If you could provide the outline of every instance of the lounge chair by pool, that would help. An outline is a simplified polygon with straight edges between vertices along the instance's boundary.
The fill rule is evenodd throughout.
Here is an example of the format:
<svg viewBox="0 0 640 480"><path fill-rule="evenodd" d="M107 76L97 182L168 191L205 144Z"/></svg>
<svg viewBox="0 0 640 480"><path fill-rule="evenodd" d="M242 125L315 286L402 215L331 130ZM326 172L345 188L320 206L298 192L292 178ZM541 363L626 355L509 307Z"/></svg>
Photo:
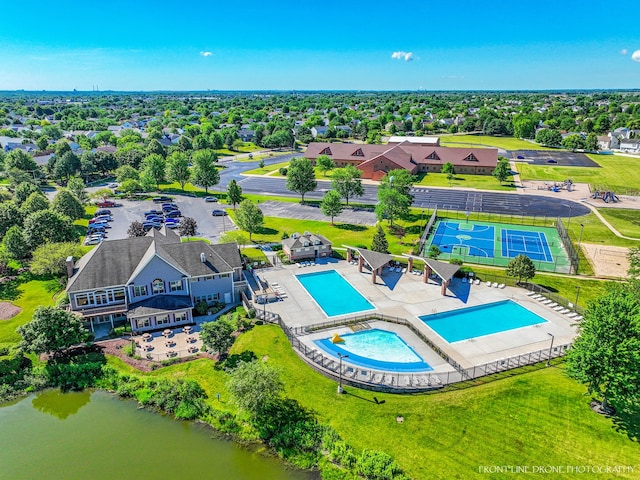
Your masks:
<svg viewBox="0 0 640 480"><path fill-rule="evenodd" d="M494 288L497 288L498 287L498 283L497 282L493 282L491 286Z"/></svg>
<svg viewBox="0 0 640 480"><path fill-rule="evenodd" d="M491 287L491 283L492 282L488 281L484 284L488 287Z"/></svg>
<svg viewBox="0 0 640 480"><path fill-rule="evenodd" d="M480 285L481 282L479 278L478 280L477 277L474 281L475 286L476 285Z"/></svg>
<svg viewBox="0 0 640 480"><path fill-rule="evenodd" d="M504 289L506 285L503 283L501 284L500 285L499 283L498 288L503 289Z"/></svg>
<svg viewBox="0 0 640 480"><path fill-rule="evenodd" d="M462 283L467 283L467 278L465 277L462 278Z"/></svg>

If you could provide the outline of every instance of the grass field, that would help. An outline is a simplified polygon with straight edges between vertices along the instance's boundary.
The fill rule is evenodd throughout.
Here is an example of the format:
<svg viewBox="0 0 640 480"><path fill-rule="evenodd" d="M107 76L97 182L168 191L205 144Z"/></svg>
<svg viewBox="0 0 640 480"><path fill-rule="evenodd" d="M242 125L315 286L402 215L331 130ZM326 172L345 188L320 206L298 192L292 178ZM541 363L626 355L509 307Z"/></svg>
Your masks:
<svg viewBox="0 0 640 480"><path fill-rule="evenodd" d="M599 209L599 213L617 229L623 235L636 238L640 238L640 210L605 208ZM640 246L640 242L636 242L638 247Z"/></svg>
<svg viewBox="0 0 640 480"><path fill-rule="evenodd" d="M592 190L609 190L619 194L640 192L640 158L636 158L614 155L598 155L588 154L587 156L599 164L602 168L588 167L571 167L536 165L532 165L524 163L517 163L517 168L523 181L524 180L555 181L561 182L569 179L577 183L588 183Z"/></svg>
<svg viewBox="0 0 640 480"><path fill-rule="evenodd" d="M18 342L22 339L16 330L19 326L31 321L33 313L38 306L51 305L53 302L53 296L60 291L62 287L56 279L45 280L34 277L29 272L19 276L17 280L0 285L0 301L9 301L22 309L20 313L8 320L0 320L0 343L11 343Z"/></svg>
<svg viewBox="0 0 640 480"><path fill-rule="evenodd" d="M450 184L446 174L440 173L430 173L428 174L419 174L418 181L414 184L417 186L430 186L460 188L473 188L486 190L515 191L515 185L511 178L502 185L497 179L491 175L482 175L456 174Z"/></svg>
<svg viewBox="0 0 640 480"><path fill-rule="evenodd" d="M499 137L476 135L439 135L442 146L458 147L473 146L481 146L499 148L510 150L551 150L547 147L541 146L535 143L511 137Z"/></svg>
<svg viewBox="0 0 640 480"><path fill-rule="evenodd" d="M289 163L288 161L274 164L267 165L263 168L258 168L250 170L243 172L243 174L252 175L266 175L279 170L280 168L284 168L288 167Z"/></svg>

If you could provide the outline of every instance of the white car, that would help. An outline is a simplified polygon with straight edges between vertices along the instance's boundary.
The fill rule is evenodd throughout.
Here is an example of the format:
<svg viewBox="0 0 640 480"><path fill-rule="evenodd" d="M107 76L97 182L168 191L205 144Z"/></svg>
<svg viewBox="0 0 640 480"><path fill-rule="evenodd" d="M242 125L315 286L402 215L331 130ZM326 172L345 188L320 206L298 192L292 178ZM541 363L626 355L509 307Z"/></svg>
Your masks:
<svg viewBox="0 0 640 480"><path fill-rule="evenodd" d="M119 184L117 183L109 183L108 182L107 187L113 189L118 188Z"/></svg>
<svg viewBox="0 0 640 480"><path fill-rule="evenodd" d="M208 203L214 203L218 202L218 198L213 196L208 196L203 200Z"/></svg>
<svg viewBox="0 0 640 480"><path fill-rule="evenodd" d="M96 245L102 242L103 241L103 237L94 236L90 236L85 238L84 244L85 246L92 245Z"/></svg>

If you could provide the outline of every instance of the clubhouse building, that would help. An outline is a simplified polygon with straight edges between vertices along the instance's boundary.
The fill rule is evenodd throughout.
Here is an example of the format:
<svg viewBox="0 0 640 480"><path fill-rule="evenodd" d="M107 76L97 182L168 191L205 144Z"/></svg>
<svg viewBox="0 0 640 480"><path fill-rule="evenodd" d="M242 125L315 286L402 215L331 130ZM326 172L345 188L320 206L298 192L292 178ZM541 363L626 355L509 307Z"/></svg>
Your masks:
<svg viewBox="0 0 640 480"><path fill-rule="evenodd" d="M388 171L396 169L406 169L413 174L441 172L443 164L450 162L457 173L464 174L490 175L496 167L498 159L498 150L494 148L456 148L439 146L439 139L435 137L392 137L389 144L356 144L313 142L309 144L304 156L313 162L321 155L326 155L334 161L336 167L341 168L351 164L362 171L362 178L376 180L380 180Z"/></svg>

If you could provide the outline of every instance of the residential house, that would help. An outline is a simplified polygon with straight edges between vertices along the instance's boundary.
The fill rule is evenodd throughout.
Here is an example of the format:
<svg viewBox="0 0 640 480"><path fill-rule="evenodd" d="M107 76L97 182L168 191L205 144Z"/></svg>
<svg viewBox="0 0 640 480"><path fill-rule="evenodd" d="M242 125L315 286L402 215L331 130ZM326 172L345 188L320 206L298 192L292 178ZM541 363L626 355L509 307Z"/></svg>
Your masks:
<svg viewBox="0 0 640 480"><path fill-rule="evenodd" d="M313 139L319 136L323 137L326 133L329 127L325 126L315 126L310 128Z"/></svg>
<svg viewBox="0 0 640 480"><path fill-rule="evenodd" d="M152 229L146 236L104 241L74 264L72 258L67 259L69 307L72 312L81 316L92 329L96 324L129 322L134 332L175 327L193 322L193 308L199 301L232 303L239 300L240 291L247 286L242 271L242 260L236 243L210 245L204 242L182 242L176 233L164 227L159 230Z"/></svg>
<svg viewBox="0 0 640 480"><path fill-rule="evenodd" d="M332 244L328 239L321 235L308 232L304 232L304 234L294 233L288 238L282 241L283 252L285 253L290 261L295 261L312 259L332 256Z"/></svg>
<svg viewBox="0 0 640 480"><path fill-rule="evenodd" d="M350 138L352 130L350 126L346 125L338 125L340 126L335 126L335 130L338 131L344 131Z"/></svg>
<svg viewBox="0 0 640 480"><path fill-rule="evenodd" d="M445 163L452 163L457 173L491 175L497 164L498 150L494 148L454 148L428 145L414 144L408 141L400 143L382 145L364 144L359 145L340 143L328 143L314 142L309 145L304 156L314 162L319 155L326 155L333 159L336 167L354 166L361 170L363 179L379 180L389 171L395 169L405 169L414 174L432 172L440 172Z"/></svg>
<svg viewBox="0 0 640 480"><path fill-rule="evenodd" d="M255 137L255 131L251 129L242 128L237 131L237 133L238 137L244 142L252 142Z"/></svg>
<svg viewBox="0 0 640 480"><path fill-rule="evenodd" d="M621 139L619 149L623 152L632 153L636 153L636 154L640 153L640 139Z"/></svg>
<svg viewBox="0 0 640 480"><path fill-rule="evenodd" d="M618 138L610 133L605 136L597 136L599 149L605 151L614 149L618 149L620 145L620 142Z"/></svg>

